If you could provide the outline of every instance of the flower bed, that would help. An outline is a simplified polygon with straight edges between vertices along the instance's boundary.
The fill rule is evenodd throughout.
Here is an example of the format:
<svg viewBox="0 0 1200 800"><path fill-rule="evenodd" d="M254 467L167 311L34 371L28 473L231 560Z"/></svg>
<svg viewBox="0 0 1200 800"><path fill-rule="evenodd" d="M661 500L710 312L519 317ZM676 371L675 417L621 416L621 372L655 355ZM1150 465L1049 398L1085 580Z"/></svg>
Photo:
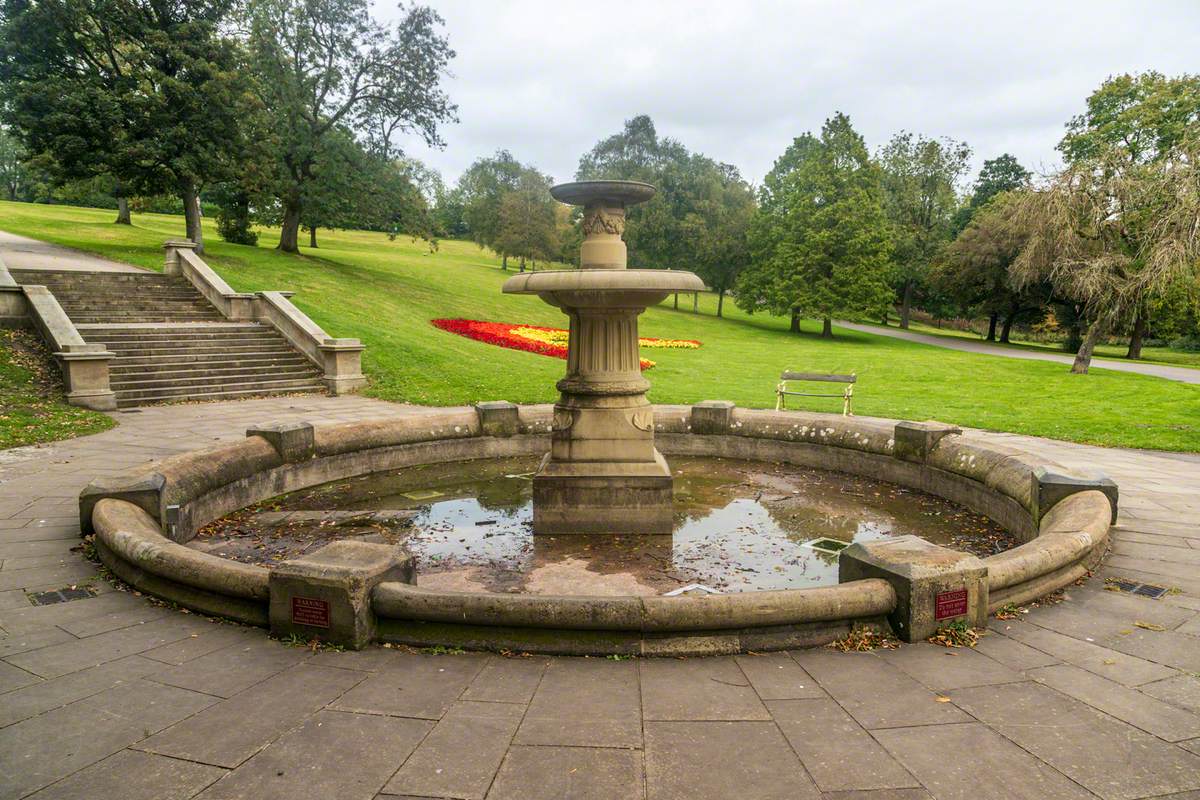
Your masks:
<svg viewBox="0 0 1200 800"><path fill-rule="evenodd" d="M518 324L459 319L433 319L432 324L443 330L476 340L503 347L566 359L569 331L562 329ZM693 340L678 340L643 337L638 340L641 347L658 348L693 349L700 347L700 342ZM641 358L641 369L648 369L656 365L654 361Z"/></svg>

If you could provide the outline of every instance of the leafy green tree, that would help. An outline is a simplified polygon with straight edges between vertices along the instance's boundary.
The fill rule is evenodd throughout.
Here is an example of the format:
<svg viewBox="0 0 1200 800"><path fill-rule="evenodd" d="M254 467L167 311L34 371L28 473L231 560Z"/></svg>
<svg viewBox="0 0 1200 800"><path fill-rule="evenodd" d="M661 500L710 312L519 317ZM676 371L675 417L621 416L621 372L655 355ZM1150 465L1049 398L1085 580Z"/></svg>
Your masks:
<svg viewBox="0 0 1200 800"><path fill-rule="evenodd" d="M1125 154L1121 161L1134 166L1164 159L1189 138L1193 139L1200 122L1200 76L1192 75L1169 77L1153 71L1137 74L1125 74L1108 78L1087 100L1084 113L1073 118L1067 125L1067 132L1057 147L1070 164L1109 158L1108 151L1117 148ZM1152 308L1162 299L1149 295L1133 312L1127 358L1140 358L1143 339L1152 319Z"/></svg>
<svg viewBox="0 0 1200 800"><path fill-rule="evenodd" d="M554 257L557 251L556 220L556 203L549 193L552 179L531 168L526 168L521 171L516 187L504 193L501 199L498 217L498 230L495 246L499 251L520 258L520 269L524 271L527 258L535 263L538 258L548 260Z"/></svg>
<svg viewBox="0 0 1200 800"><path fill-rule="evenodd" d="M822 337L832 338L832 317L846 315L882 315L891 297L891 237L884 211L879 169L870 158L863 140L843 113L826 121L819 138L807 134L795 140L764 182L760 208L751 229L751 248L755 259L739 281L735 297L740 307L751 312L762 309L778 314L792 314L794 330L801 315L823 319Z"/></svg>
<svg viewBox="0 0 1200 800"><path fill-rule="evenodd" d="M26 165L27 154L17 139L9 134L6 130L0 127L0 187L6 199L13 201L29 201L33 199L34 188L37 182L30 167Z"/></svg>
<svg viewBox="0 0 1200 800"><path fill-rule="evenodd" d="M1027 185L1032 177L1032 173L1023 167L1015 157L1006 153L995 158L984 161L980 172L974 184L970 198L965 204L961 205L955 215L953 230L955 237L966 227L976 213L998 194L1019 189Z"/></svg>
<svg viewBox="0 0 1200 800"><path fill-rule="evenodd" d="M933 270L932 284L955 301L959 307L972 313L983 313L989 317L988 341L996 341L997 321L1002 321L999 340L1008 344L1013 325L1019 318L1039 316L1050 299L1048 289L1044 284L1035 282L1019 288L1015 286L1010 275L1010 269L1026 242L1026 236L1013 219L1016 195L1010 191L995 195L977 211L965 229L945 248Z"/></svg>
<svg viewBox="0 0 1200 800"><path fill-rule="evenodd" d="M234 167L227 155L241 135L240 116L247 85L235 42L220 33L229 18L234 0L45 0L4 0L0 23L0 81L4 114L34 161L60 182L109 174L119 180L118 196L174 192L183 202L187 235L202 249L199 196L203 186L227 176Z"/></svg>
<svg viewBox="0 0 1200 800"><path fill-rule="evenodd" d="M966 171L971 151L967 144L946 139L936 141L902 131L878 152L878 161L882 169L885 209L893 227L895 242L893 254L900 306L900 326L907 329L912 305L924 286L929 269L939 250L952 238L954 216L958 206L957 184Z"/></svg>
<svg viewBox="0 0 1200 800"><path fill-rule="evenodd" d="M349 130L385 161L396 155L393 138L402 133L419 135L427 144L440 146L439 125L455 120L455 108L439 85L454 52L439 31L442 20L435 11L423 6L406 6L398 23L386 27L371 18L367 0L248 0L249 46L260 94L278 141L273 192L281 206L280 250L298 252L298 231L304 219L304 203L315 195L311 187L325 168L320 159L335 149L323 145L342 130Z"/></svg>
<svg viewBox="0 0 1200 800"><path fill-rule="evenodd" d="M702 278L707 286L718 294L717 317L723 316L723 305L726 294L733 288L740 274L750 264L749 229L756 207L753 191L732 165L711 165L716 168L703 169L700 173L692 211L685 216L683 222L686 245L691 251L690 259L682 263Z"/></svg>
<svg viewBox="0 0 1200 800"><path fill-rule="evenodd" d="M463 207L463 219L473 241L481 247L490 247L502 257L502 269L507 270L507 259L510 254L504 250L500 238L500 211L503 198L507 193L516 189L525 167L506 150L498 150L495 155L478 159L466 170L459 180L458 189Z"/></svg>

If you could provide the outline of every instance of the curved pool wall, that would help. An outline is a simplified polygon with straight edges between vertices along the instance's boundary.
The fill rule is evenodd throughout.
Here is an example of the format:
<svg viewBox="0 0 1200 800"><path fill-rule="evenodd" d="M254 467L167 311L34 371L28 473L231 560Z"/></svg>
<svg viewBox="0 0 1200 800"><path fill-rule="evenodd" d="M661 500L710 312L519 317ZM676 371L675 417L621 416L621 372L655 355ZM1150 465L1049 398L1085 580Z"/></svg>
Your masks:
<svg viewBox="0 0 1200 800"><path fill-rule="evenodd" d="M251 428L243 441L170 457L134 473L93 481L80 495L81 528L93 537L99 557L119 578L147 593L195 610L259 626L269 625L270 569L245 565L185 547L200 527L233 511L274 496L349 477L422 464L541 454L548 449L553 407L488 403L473 407L416 409L375 421L315 426L303 423ZM738 409L727 403L707 402L693 406L655 406L655 439L662 453L772 461L857 474L938 495L987 516L1011 531L1024 544L984 559L987 609L1027 602L1068 585L1086 575L1102 558L1116 513L1117 489L1108 479L1073 477L1060 465L940 424L795 412ZM859 625L885 630L899 600L889 581L872 577L825 587L702 596L556 596L434 590L396 581L379 582L368 597L378 640L420 646L445 646L567 654L683 655L791 648L825 644Z"/></svg>

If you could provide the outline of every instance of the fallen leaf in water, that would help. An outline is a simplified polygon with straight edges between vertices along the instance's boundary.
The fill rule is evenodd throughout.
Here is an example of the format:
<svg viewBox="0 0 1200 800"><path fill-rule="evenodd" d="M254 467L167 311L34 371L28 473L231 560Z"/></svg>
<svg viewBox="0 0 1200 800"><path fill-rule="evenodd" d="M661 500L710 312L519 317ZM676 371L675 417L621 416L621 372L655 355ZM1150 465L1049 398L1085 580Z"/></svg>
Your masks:
<svg viewBox="0 0 1200 800"><path fill-rule="evenodd" d="M1152 623L1141 621L1134 621L1135 628L1136 627L1152 631L1165 631L1166 629L1164 626Z"/></svg>

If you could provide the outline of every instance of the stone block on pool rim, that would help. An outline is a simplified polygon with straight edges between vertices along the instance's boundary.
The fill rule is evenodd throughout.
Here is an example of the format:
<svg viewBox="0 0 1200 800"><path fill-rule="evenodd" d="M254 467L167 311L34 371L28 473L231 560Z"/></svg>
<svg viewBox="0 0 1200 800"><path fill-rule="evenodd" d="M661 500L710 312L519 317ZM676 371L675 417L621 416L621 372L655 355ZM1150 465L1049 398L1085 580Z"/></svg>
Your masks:
<svg viewBox="0 0 1200 800"><path fill-rule="evenodd" d="M310 459L315 455L314 431L313 424L306 422L297 422L254 426L247 429L246 436L259 436L271 444L285 463L293 463Z"/></svg>
<svg viewBox="0 0 1200 800"><path fill-rule="evenodd" d="M692 433L705 434L727 434L732 427L735 404L729 401L707 400L692 406L690 424Z"/></svg>
<svg viewBox="0 0 1200 800"><path fill-rule="evenodd" d="M1108 497L1111 508L1111 521L1113 525L1117 522L1119 491L1117 484L1110 478L1102 474L1097 474L1091 477L1080 477L1053 472L1044 467L1038 467L1034 472L1032 478L1033 484L1032 491L1034 523L1039 524L1043 516L1056 504L1071 495L1080 492L1093 490L1102 492Z"/></svg>
<svg viewBox="0 0 1200 800"><path fill-rule="evenodd" d="M315 637L324 642L360 649L374 638L376 622L371 605L372 590L378 583L386 581L414 582L413 559L394 546L356 541L336 541L317 551L273 566L269 576L271 633L278 637L294 634L307 638Z"/></svg>
<svg viewBox="0 0 1200 800"><path fill-rule="evenodd" d="M515 404L505 401L488 401L474 404L479 419L483 435L489 436L508 437L516 435L519 431L519 419L518 408Z"/></svg>
<svg viewBox="0 0 1200 800"><path fill-rule="evenodd" d="M869 578L882 578L892 584L897 596L897 606L888 618L897 636L907 642L922 641L946 625L963 619L973 627L986 627L988 603L987 567L980 559L972 555L930 543L916 536L905 535L852 544L840 552L839 560L839 583Z"/></svg>
<svg viewBox="0 0 1200 800"><path fill-rule="evenodd" d="M929 453L945 436L962 434L962 428L934 421L920 422L903 421L896 424L894 432L894 457L916 463L925 463Z"/></svg>
<svg viewBox="0 0 1200 800"><path fill-rule="evenodd" d="M158 473L143 473L129 475L103 476L95 478L82 490L79 496L80 532L85 536L95 533L92 523L92 511L99 500L107 498L124 500L141 508L157 520L161 514L161 494L165 485L165 477Z"/></svg>

